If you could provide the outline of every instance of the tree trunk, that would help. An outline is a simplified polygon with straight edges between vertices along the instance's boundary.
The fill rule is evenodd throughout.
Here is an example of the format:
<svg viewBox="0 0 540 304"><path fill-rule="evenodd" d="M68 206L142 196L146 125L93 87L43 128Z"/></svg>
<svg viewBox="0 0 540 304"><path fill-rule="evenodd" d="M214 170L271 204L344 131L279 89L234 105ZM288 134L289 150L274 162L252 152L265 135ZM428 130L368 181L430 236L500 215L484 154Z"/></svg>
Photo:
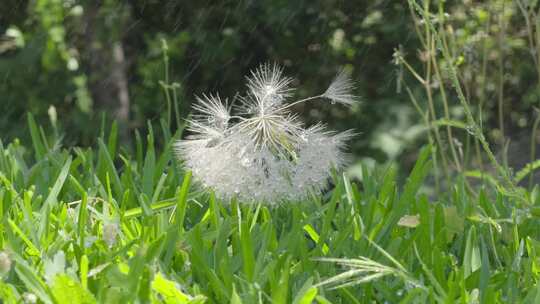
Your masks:
<svg viewBox="0 0 540 304"><path fill-rule="evenodd" d="M113 80L115 84L117 93L117 103L115 113L115 117L119 122L123 123L127 123L129 120L130 100L129 98L128 83L126 75L126 63L125 59L124 50L121 41L114 44L113 51L113 64L111 65L112 73Z"/></svg>
<svg viewBox="0 0 540 304"><path fill-rule="evenodd" d="M112 33L121 33L123 27L129 19L129 14L120 14L119 19L111 25L105 25L102 21L101 11L104 4L98 1L91 3L85 11L85 30L84 41L85 47L81 48L85 52L84 56L87 62L89 81L88 83L94 104L94 110L112 113L112 117L119 123L120 138L124 140L128 138L130 105L128 76L127 75L128 67L121 35L110 34L108 41L99 41L98 33L105 31ZM107 43L113 46L108 47Z"/></svg>

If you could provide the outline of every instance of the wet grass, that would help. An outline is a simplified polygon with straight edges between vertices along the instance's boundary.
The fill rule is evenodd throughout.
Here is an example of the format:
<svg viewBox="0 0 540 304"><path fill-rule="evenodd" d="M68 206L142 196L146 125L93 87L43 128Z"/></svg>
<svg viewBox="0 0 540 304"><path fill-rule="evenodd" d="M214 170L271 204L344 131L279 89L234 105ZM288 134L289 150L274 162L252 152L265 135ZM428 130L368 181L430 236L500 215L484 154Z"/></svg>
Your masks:
<svg viewBox="0 0 540 304"><path fill-rule="evenodd" d="M220 201L194 184L189 173L183 171L173 156L171 145L175 139L164 123L159 135L165 140L157 147L152 130L145 140L137 135L134 152L126 152L118 145L116 126L100 138L96 148L61 148L45 138L30 116L29 127L34 142L29 147L16 142L0 145L0 248L8 257L0 255L0 297L4 303L29 302L34 296L42 303L369 303L377 302L394 303L537 303L540 298L539 271L539 199L537 186L531 193L519 188L519 197L499 190L496 183L487 183L475 193L468 191L461 175L455 177L453 187L430 198L423 192L426 177L433 173L430 147L424 148L405 183L401 185L397 182L398 171L393 167L364 169L362 181L352 181L345 175L335 178L336 186L323 197L314 197L308 201L271 207Z"/></svg>

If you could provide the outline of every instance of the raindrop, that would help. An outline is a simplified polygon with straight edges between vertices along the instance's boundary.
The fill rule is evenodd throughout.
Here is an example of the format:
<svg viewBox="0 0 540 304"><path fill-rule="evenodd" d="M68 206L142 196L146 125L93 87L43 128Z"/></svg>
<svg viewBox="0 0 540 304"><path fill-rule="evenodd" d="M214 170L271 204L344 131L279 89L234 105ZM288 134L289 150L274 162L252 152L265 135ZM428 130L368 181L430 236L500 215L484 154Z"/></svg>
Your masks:
<svg viewBox="0 0 540 304"><path fill-rule="evenodd" d="M218 145L220 141L220 138L216 137L214 137L208 141L205 147L210 148L214 147Z"/></svg>
<svg viewBox="0 0 540 304"><path fill-rule="evenodd" d="M265 88L265 94L267 95L271 95L275 94L275 89L274 87L270 85L266 85Z"/></svg>
<svg viewBox="0 0 540 304"><path fill-rule="evenodd" d="M244 158L242 157L244 156L246 152L246 148L244 147L243 147L238 154L239 159L240 158Z"/></svg>
<svg viewBox="0 0 540 304"><path fill-rule="evenodd" d="M242 157L241 164L242 166L246 167L246 168L251 166L251 162L249 158L245 157L243 159Z"/></svg>
<svg viewBox="0 0 540 304"><path fill-rule="evenodd" d="M466 127L466 131L470 134L474 136L476 135L476 128L472 125L467 125Z"/></svg>

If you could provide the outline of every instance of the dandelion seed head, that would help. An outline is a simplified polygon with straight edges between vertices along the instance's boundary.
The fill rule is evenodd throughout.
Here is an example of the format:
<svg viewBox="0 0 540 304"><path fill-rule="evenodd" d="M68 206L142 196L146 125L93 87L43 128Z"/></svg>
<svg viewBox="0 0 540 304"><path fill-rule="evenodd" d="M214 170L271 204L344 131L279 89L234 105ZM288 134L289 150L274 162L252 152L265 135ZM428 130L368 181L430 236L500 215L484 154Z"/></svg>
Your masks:
<svg viewBox="0 0 540 304"><path fill-rule="evenodd" d="M346 163L345 147L347 142L352 136L351 132L338 133L327 131L322 123L305 129L298 116L290 112L290 105L296 103L285 103L292 89L288 87L291 79L282 76L282 69L276 65L263 64L248 77L248 94L238 99L237 115L231 115L231 108L223 104L219 97L206 96L198 99L194 108L200 113L188 122L191 135L175 144L175 151L187 169L191 170L195 179L205 187L213 190L217 196L225 200L236 199L245 203L255 202L278 203L284 201L296 201L304 199L311 193L319 193L327 187L332 168L339 169ZM333 96L344 96L343 80L340 80L340 88L334 89ZM320 97L328 98L325 94L298 101L302 102Z"/></svg>

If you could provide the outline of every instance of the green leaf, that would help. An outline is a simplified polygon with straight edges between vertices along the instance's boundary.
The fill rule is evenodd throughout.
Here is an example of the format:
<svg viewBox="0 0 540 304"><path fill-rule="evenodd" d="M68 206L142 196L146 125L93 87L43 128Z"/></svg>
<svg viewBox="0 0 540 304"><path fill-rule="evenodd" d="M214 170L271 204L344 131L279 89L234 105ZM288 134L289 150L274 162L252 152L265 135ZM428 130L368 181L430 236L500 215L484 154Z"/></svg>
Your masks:
<svg viewBox="0 0 540 304"><path fill-rule="evenodd" d="M464 277L466 278L468 277L482 266L481 257L476 234L476 230L474 226L472 226L469 231L467 238L463 261Z"/></svg>
<svg viewBox="0 0 540 304"><path fill-rule="evenodd" d="M84 254L81 258L80 265L80 276L81 284L84 289L88 288L88 276L89 264L88 257L85 255Z"/></svg>
<svg viewBox="0 0 540 304"><path fill-rule="evenodd" d="M320 239L319 235L314 229L311 225L307 224L303 226L303 230L307 233L313 241L317 244L319 243L319 239ZM328 248L327 244L322 244L322 251L324 255L328 254L329 250L329 246Z"/></svg>
<svg viewBox="0 0 540 304"><path fill-rule="evenodd" d="M58 274L54 279L52 287L52 292L55 298L58 303L86 304L96 303L96 301L91 293L81 286L82 285L65 274Z"/></svg>
<svg viewBox="0 0 540 304"><path fill-rule="evenodd" d="M8 218L8 222L13 232L19 236L20 238L28 247L27 251L29 255L33 256L37 256L40 254L40 250L34 245L26 235L19 227L15 222Z"/></svg>
<svg viewBox="0 0 540 304"><path fill-rule="evenodd" d="M24 284L28 290L36 295L43 302L48 304L53 302L50 292L48 288L34 268L29 265L22 257L14 253L13 257L16 262L15 271L20 279Z"/></svg>
<svg viewBox="0 0 540 304"><path fill-rule="evenodd" d="M44 155L46 154L46 150L45 147L41 141L39 133L39 130L37 126L34 118L32 114L30 113L29 113L27 118L30 131L30 133L35 154L36 160L40 160L43 159Z"/></svg>
<svg viewBox="0 0 540 304"><path fill-rule="evenodd" d="M281 266L279 270L279 276L278 281L273 284L272 293L272 304L286 304L288 301L288 296L290 285L289 286L291 259L287 256L282 256L279 263Z"/></svg>
<svg viewBox="0 0 540 304"><path fill-rule="evenodd" d="M112 184L117 195L120 195L124 193L124 190L119 176L111 155L109 153L109 148L105 144L101 138L98 139L99 149L99 160L100 166L98 166L98 175L99 173L102 180L102 184L106 184L106 176L112 174L113 183Z"/></svg>
<svg viewBox="0 0 540 304"><path fill-rule="evenodd" d="M241 304L243 303L241 299L237 293L236 290L236 288L233 284L233 290L232 292L230 304Z"/></svg>
<svg viewBox="0 0 540 304"><path fill-rule="evenodd" d="M0 280L0 302L1 302L5 304L16 304L20 302L17 299L17 292L14 286L5 283Z"/></svg>
<svg viewBox="0 0 540 304"><path fill-rule="evenodd" d="M254 252L253 247L253 243L248 223L244 219L239 226L239 232L241 244L243 264L244 273L249 281L252 281L254 276L255 262Z"/></svg>
<svg viewBox="0 0 540 304"><path fill-rule="evenodd" d="M530 174L531 174L540 167L540 159L538 159L534 161L525 165L522 169L517 172L514 179L516 183L518 183L524 179L524 178Z"/></svg>
<svg viewBox="0 0 540 304"><path fill-rule="evenodd" d="M291 303L296 304L309 304L313 303L314 300L318 293L318 291L317 287L312 286L312 280L311 278L306 281L302 287L298 292L294 298L293 302Z"/></svg>
<svg viewBox="0 0 540 304"><path fill-rule="evenodd" d="M69 157L62 168L59 174L44 203L42 208L45 208L46 206L55 207L57 200L59 194L62 188L69 173L70 168L72 161L71 157Z"/></svg>
<svg viewBox="0 0 540 304"><path fill-rule="evenodd" d="M153 290L159 294L163 299L166 304L183 304L204 303L204 297L200 296L194 299L189 296L185 294L177 288L175 282L165 279L161 273L158 273L154 278L151 285Z"/></svg>

